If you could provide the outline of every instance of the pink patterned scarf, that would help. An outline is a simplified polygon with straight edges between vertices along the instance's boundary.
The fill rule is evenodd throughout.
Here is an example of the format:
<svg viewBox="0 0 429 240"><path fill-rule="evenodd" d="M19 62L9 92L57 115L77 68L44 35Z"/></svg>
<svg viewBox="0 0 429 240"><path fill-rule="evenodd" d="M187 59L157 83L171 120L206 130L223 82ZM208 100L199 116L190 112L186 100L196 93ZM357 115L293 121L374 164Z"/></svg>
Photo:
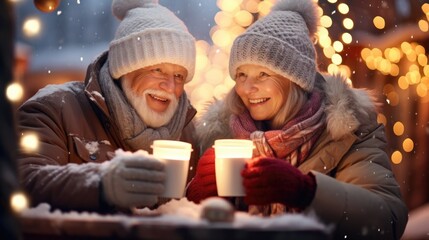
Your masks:
<svg viewBox="0 0 429 240"><path fill-rule="evenodd" d="M254 157L259 156L275 157L287 160L294 166L299 166L308 156L313 145L317 140L325 127L325 107L320 93L315 91L311 95L309 100L297 114L295 118L286 123L281 130L276 130L262 131L257 128L254 121L248 112L238 115L233 115L230 121L230 125L235 137L241 139L252 139L256 147L254 153Z"/></svg>

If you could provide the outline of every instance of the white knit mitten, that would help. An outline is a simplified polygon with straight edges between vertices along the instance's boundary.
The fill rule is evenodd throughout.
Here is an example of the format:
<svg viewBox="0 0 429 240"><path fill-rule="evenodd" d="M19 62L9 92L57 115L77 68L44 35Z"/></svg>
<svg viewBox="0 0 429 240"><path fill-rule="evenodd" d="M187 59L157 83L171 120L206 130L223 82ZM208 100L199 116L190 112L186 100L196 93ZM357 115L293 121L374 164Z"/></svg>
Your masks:
<svg viewBox="0 0 429 240"><path fill-rule="evenodd" d="M164 167L164 163L154 158L143 151L139 151L135 153L125 152L121 150L117 150L116 155L110 162L106 163L102 170L102 183L105 200L112 205L124 208L137 207L148 207L152 206L158 202L158 197L164 190L164 182L165 176Z"/></svg>

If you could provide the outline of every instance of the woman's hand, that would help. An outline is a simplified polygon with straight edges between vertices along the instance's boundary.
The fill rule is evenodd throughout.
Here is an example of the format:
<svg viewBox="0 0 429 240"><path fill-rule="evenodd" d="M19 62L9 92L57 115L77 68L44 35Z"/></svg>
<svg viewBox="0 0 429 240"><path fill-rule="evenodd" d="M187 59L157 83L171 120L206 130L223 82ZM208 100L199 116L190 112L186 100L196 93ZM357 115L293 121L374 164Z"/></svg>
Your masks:
<svg viewBox="0 0 429 240"><path fill-rule="evenodd" d="M284 160L280 159L263 157L264 158L255 158L248 162L242 172L243 182L246 194L245 199L246 204L253 205L264 205L274 203L281 203L290 207L303 209L310 204L314 197L316 189L316 181L314 175L310 173L306 175L302 174L299 170Z"/></svg>

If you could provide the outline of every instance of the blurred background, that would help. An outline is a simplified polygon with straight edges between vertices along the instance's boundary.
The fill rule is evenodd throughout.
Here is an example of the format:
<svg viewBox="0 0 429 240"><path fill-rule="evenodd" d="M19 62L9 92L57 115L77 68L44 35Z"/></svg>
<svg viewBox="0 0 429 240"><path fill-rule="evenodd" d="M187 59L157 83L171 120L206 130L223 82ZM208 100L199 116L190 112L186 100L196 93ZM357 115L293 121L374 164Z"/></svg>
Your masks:
<svg viewBox="0 0 429 240"><path fill-rule="evenodd" d="M389 141L388 154L405 200L411 211L429 202L429 67L428 62L429 50L429 0L318 0L320 7L321 24L316 45L320 70L332 73L340 72L348 77L351 84L356 87L372 89L377 95L381 105L378 121L386 126ZM45 85L70 81L82 81L88 64L104 51L108 49L108 43L113 38L118 22L111 14L111 1L49 0L15 0L13 3L16 15L16 31L14 82L7 87L7 97L15 108ZM234 84L227 72L229 49L235 37L246 29L252 22L268 13L275 0L160 0L160 3L171 10L186 23L190 31L197 40L197 63L195 77L186 87L193 104L201 113L206 102L223 96Z"/></svg>

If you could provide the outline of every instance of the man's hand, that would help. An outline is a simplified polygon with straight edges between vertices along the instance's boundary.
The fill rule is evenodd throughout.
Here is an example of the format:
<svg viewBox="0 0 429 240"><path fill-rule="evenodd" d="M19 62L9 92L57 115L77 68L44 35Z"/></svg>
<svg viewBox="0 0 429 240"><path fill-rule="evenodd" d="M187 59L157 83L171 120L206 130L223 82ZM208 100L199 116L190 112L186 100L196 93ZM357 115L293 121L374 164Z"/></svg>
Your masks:
<svg viewBox="0 0 429 240"><path fill-rule="evenodd" d="M164 178L165 180L164 164L151 156L146 154L118 154L103 168L102 175L102 183L105 200L112 205L124 208L137 207L148 207L152 206L158 202L158 197L164 190Z"/></svg>

